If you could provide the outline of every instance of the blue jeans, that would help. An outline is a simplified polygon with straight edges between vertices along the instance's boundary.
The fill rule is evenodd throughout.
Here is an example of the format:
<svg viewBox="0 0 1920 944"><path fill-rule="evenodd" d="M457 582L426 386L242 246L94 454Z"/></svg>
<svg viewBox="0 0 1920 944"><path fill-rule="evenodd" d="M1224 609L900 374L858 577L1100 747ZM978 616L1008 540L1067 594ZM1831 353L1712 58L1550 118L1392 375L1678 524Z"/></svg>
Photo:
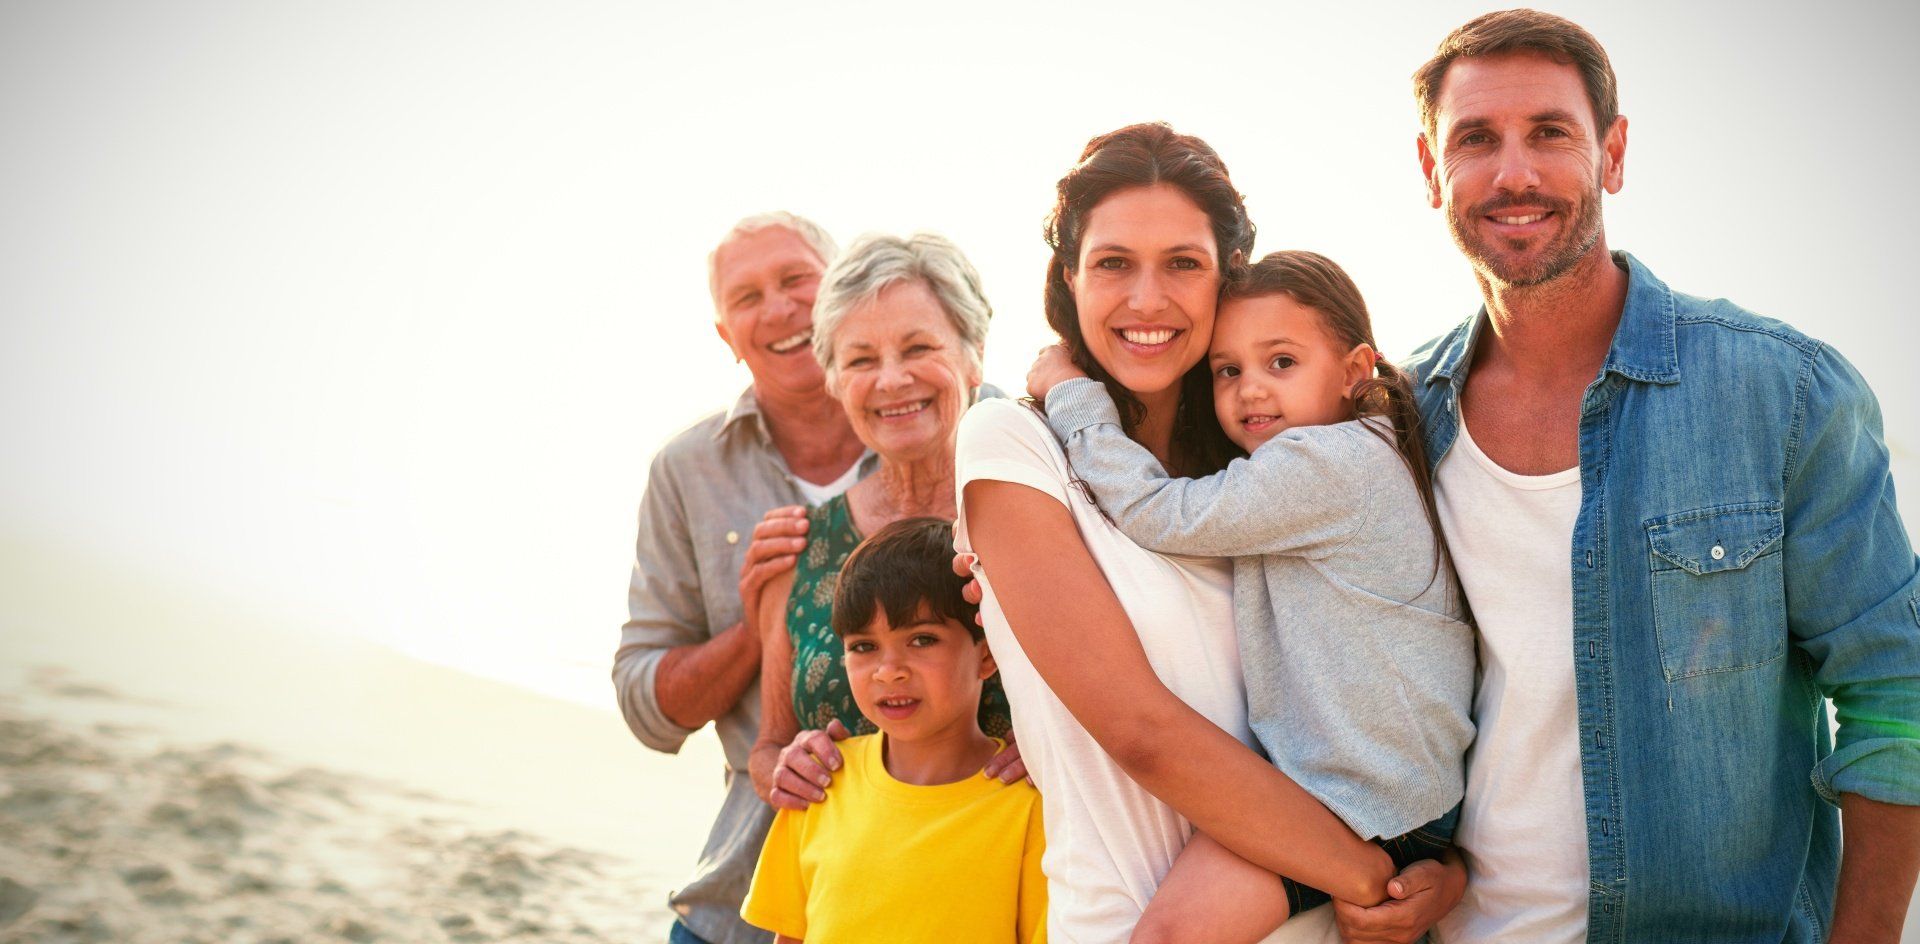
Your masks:
<svg viewBox="0 0 1920 944"><path fill-rule="evenodd" d="M686 928L684 924L676 920L670 929L668 944L711 944Z"/></svg>

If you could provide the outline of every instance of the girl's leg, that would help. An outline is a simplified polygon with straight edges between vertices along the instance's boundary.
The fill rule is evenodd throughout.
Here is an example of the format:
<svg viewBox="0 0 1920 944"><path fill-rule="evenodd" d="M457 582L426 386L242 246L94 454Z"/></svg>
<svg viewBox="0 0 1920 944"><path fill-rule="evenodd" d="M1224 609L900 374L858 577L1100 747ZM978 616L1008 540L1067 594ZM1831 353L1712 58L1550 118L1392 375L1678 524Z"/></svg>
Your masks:
<svg viewBox="0 0 1920 944"><path fill-rule="evenodd" d="M1204 834L1196 834L1180 854L1159 887L1131 937L1130 944L1184 944L1189 941L1213 944L1254 944L1278 928L1289 916L1288 897L1280 877L1244 860Z"/></svg>

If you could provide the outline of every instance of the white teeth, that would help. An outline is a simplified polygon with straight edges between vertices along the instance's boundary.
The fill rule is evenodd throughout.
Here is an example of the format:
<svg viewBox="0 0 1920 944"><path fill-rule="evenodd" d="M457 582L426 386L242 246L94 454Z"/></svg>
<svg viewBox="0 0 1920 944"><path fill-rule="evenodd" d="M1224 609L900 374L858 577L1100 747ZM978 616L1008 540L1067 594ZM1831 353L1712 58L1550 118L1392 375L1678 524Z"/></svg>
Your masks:
<svg viewBox="0 0 1920 944"><path fill-rule="evenodd" d="M1246 425L1253 425L1268 422L1276 417L1269 415L1253 415L1243 418L1242 422Z"/></svg>
<svg viewBox="0 0 1920 944"><path fill-rule="evenodd" d="M1172 339L1177 332L1172 329L1139 329L1121 329L1120 334L1130 342L1143 345L1157 345L1166 343Z"/></svg>
<svg viewBox="0 0 1920 944"><path fill-rule="evenodd" d="M1523 225L1538 221L1544 218L1546 214L1541 213L1524 216L1515 216L1495 217L1496 221L1504 224L1513 225Z"/></svg>
<svg viewBox="0 0 1920 944"><path fill-rule="evenodd" d="M892 417L906 415L920 411L930 405L931 400L925 400L915 403L893 408L883 409L876 411L881 417Z"/></svg>
<svg viewBox="0 0 1920 944"><path fill-rule="evenodd" d="M809 327L794 335L770 344L769 348L776 353L786 353L812 340L812 331Z"/></svg>

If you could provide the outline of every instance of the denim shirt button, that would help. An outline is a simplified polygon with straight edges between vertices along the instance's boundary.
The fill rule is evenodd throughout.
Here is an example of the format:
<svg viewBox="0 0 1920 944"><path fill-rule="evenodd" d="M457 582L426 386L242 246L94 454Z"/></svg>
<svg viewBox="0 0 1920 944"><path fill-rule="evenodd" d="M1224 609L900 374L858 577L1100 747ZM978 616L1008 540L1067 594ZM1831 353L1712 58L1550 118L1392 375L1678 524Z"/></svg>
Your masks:
<svg viewBox="0 0 1920 944"><path fill-rule="evenodd" d="M1710 551L1710 556L1715 560L1720 560L1724 558L1726 553L1724 547L1720 545L1714 545Z"/></svg>

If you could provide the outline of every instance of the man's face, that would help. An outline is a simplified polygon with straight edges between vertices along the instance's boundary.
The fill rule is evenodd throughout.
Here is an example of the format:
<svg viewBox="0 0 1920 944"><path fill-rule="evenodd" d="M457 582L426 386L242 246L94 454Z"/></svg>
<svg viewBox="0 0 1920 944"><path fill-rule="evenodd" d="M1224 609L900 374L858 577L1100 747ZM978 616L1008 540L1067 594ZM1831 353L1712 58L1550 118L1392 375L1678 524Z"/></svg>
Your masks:
<svg viewBox="0 0 1920 944"><path fill-rule="evenodd" d="M760 393L794 396L823 393L825 379L811 349L813 304L825 264L799 236L782 226L772 226L738 237L719 249L715 265L719 333L740 360L746 364Z"/></svg>
<svg viewBox="0 0 1920 944"><path fill-rule="evenodd" d="M1508 287L1547 283L1568 270L1601 242L1602 233L1601 192L1617 193L1622 183L1626 121L1621 119L1599 133L1578 69L1540 54L1521 52L1459 59L1450 65L1436 99L1435 128L1420 141L1420 156L1432 206L1444 209L1453 239L1483 277Z"/></svg>

